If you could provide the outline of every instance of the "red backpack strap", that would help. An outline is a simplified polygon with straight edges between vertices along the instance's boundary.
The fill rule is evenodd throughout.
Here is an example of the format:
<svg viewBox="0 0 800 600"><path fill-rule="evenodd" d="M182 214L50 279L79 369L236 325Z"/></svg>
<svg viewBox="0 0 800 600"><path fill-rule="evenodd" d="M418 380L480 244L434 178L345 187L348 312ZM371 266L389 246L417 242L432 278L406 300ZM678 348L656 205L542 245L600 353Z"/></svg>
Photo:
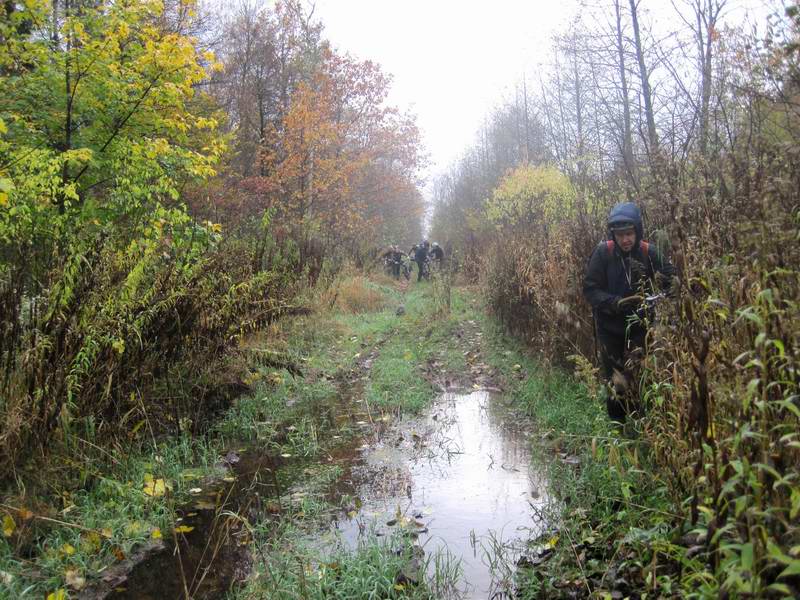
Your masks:
<svg viewBox="0 0 800 600"><path fill-rule="evenodd" d="M613 257L614 253L614 248L615 244L613 240L607 240L606 243L607 254L609 258Z"/></svg>

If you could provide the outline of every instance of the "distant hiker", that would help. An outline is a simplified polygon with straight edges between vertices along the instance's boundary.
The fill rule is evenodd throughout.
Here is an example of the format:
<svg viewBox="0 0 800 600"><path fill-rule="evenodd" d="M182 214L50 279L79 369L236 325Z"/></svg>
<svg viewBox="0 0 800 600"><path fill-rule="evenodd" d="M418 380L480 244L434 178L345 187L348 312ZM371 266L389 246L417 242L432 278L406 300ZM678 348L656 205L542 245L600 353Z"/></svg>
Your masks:
<svg viewBox="0 0 800 600"><path fill-rule="evenodd" d="M437 242L433 242L429 253L431 260L436 267L441 267L444 257L444 252Z"/></svg>
<svg viewBox="0 0 800 600"><path fill-rule="evenodd" d="M646 324L642 318L646 314L644 297L656 287L666 288L676 284L675 269L668 259L660 254L654 246L643 240L643 229L640 209L630 202L615 205L607 220L609 239L599 244L593 252L588 264L583 284L583 294L593 309L597 339L603 371L609 387L606 403L609 416L614 421L623 422L631 409L624 392L633 385L626 375L625 361L631 352L638 349L646 352Z"/></svg>
<svg viewBox="0 0 800 600"><path fill-rule="evenodd" d="M381 255L388 270L395 278L399 278L401 271L404 267L404 260L405 254L395 245L391 245L388 250Z"/></svg>
<svg viewBox="0 0 800 600"><path fill-rule="evenodd" d="M422 280L423 276L427 278L428 268L428 261L429 259L427 247L428 244L427 240L423 240L423 242L416 246L414 251L413 260L418 264L418 282Z"/></svg>

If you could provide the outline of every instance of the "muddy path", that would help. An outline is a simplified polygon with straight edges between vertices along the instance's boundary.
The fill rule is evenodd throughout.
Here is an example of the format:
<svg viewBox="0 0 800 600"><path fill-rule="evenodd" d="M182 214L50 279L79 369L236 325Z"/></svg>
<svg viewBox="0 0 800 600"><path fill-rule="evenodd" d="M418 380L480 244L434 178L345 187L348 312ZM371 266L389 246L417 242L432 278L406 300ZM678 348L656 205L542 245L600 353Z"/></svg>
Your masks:
<svg viewBox="0 0 800 600"><path fill-rule="evenodd" d="M498 383L497 373L483 360L482 333L475 320L466 320L454 333L469 369L458 373L444 371L442 362L434 357L422 367L423 376L440 388L440 394L423 414L394 421L390 426L377 428L367 441L344 460L345 471L331 491L331 498L353 497L358 510L344 512L331 524L330 541L354 548L369 536L389 536L399 531L413 538L426 560L428 581L435 581L444 567L452 571L445 588L436 588L437 597L467 599L510 597L514 592L514 566L526 554L528 541L541 535L546 529L543 510L548 500L544 476L532 464L530 441L534 425L520 417ZM399 574L399 580L409 579L406 574Z"/></svg>
<svg viewBox="0 0 800 600"><path fill-rule="evenodd" d="M542 476L531 464L529 437L533 428L515 413L493 369L483 360L483 335L476 320L463 320L452 333L467 369L447 371L443 353L433 352L424 363L417 365L418 374L440 391L429 407L415 417L388 412L370 404L365 393L374 365L392 332L362 346L352 367L337 376L338 398L325 418L337 428L348 428L348 436L333 435L318 460L339 468L341 474L324 493L332 511L322 545L356 548L365 537L387 537L399 531L413 539L428 579L440 579L439 569L447 569L446 587L436 588L437 597L472 599L513 593L513 567L525 551L525 543L543 532L542 508L548 498ZM296 461L252 444L231 448L219 461L219 477L198 483L193 501L178 510L175 531L145 547L107 572L99 583L81 593L84 599L150 600L155 598L209 600L224 598L231 588L245 582L257 559L252 550L252 524L280 520L293 501L306 494ZM398 583L420 583L418 568L396 574Z"/></svg>

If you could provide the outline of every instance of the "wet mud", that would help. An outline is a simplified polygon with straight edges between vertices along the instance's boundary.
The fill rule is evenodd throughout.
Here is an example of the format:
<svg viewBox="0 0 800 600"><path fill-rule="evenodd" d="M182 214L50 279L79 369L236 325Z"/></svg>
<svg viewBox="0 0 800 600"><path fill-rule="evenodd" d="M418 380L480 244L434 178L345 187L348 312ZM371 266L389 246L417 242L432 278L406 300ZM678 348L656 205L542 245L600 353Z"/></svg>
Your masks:
<svg viewBox="0 0 800 600"><path fill-rule="evenodd" d="M207 600L222 598L232 586L246 578L251 569L250 536L245 521L262 518L280 512L281 487L277 475L282 459L251 450L236 451L231 450L222 460L219 466L227 475L198 484L192 502L179 510L174 532L163 531L164 540L149 544L105 573L100 582L85 590L79 597L83 600L176 600L180 599Z"/></svg>
<svg viewBox="0 0 800 600"><path fill-rule="evenodd" d="M397 419L371 411L362 391L383 339L366 351L356 367L341 379L339 401L318 416L337 428L346 425L359 433L326 451L328 462L342 467L344 475L329 489L328 499L333 506L347 506L333 516L329 541L354 547L363 535L385 536L400 530L414 540L416 562L426 564L429 580L435 579L443 557L449 569L457 568L459 575L448 588L436 587L437 597L468 599L513 596L513 573L527 543L546 530L542 514L547 498L543 476L531 465L530 440L533 426L518 418L494 384L492 371L481 359L479 327L468 321L459 333L469 371L455 376L444 374L436 357L423 367L424 375L445 391L421 417ZM247 577L253 565L248 524L279 515L296 490L281 478L284 459L253 448L229 451L219 465L224 474L214 480L200 483L191 503L180 510L175 532L164 532L164 540L147 544L106 572L101 581L80 594L83 600L113 599L118 600L218 600ZM406 581L402 572L397 581Z"/></svg>
<svg viewBox="0 0 800 600"><path fill-rule="evenodd" d="M545 528L541 512L547 501L544 479L531 465L530 428L516 417L501 397L483 390L465 393L448 392L442 395L427 414L417 419L401 421L390 428L376 441L361 448L360 455L335 490L335 494L356 496L357 514L352 511L333 524L341 541L354 548L362 535L387 535L399 529L412 536L428 556L449 555L451 564L459 563L460 573L456 585L448 595L454 598L488 598L497 593L512 591L514 566L524 551L526 541L538 536ZM428 576L435 577L436 561L428 560Z"/></svg>

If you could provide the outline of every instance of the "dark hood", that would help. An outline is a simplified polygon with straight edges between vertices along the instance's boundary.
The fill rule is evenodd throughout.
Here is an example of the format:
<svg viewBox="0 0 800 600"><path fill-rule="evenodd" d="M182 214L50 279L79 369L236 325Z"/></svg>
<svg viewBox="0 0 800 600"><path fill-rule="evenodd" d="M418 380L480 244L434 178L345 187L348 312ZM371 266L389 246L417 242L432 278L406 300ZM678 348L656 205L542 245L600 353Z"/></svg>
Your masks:
<svg viewBox="0 0 800 600"><path fill-rule="evenodd" d="M643 227L640 209L633 202L626 202L615 205L612 209L607 220L609 239L614 240L613 234L611 231L611 224L623 221L633 223L636 232L637 244L643 239Z"/></svg>

